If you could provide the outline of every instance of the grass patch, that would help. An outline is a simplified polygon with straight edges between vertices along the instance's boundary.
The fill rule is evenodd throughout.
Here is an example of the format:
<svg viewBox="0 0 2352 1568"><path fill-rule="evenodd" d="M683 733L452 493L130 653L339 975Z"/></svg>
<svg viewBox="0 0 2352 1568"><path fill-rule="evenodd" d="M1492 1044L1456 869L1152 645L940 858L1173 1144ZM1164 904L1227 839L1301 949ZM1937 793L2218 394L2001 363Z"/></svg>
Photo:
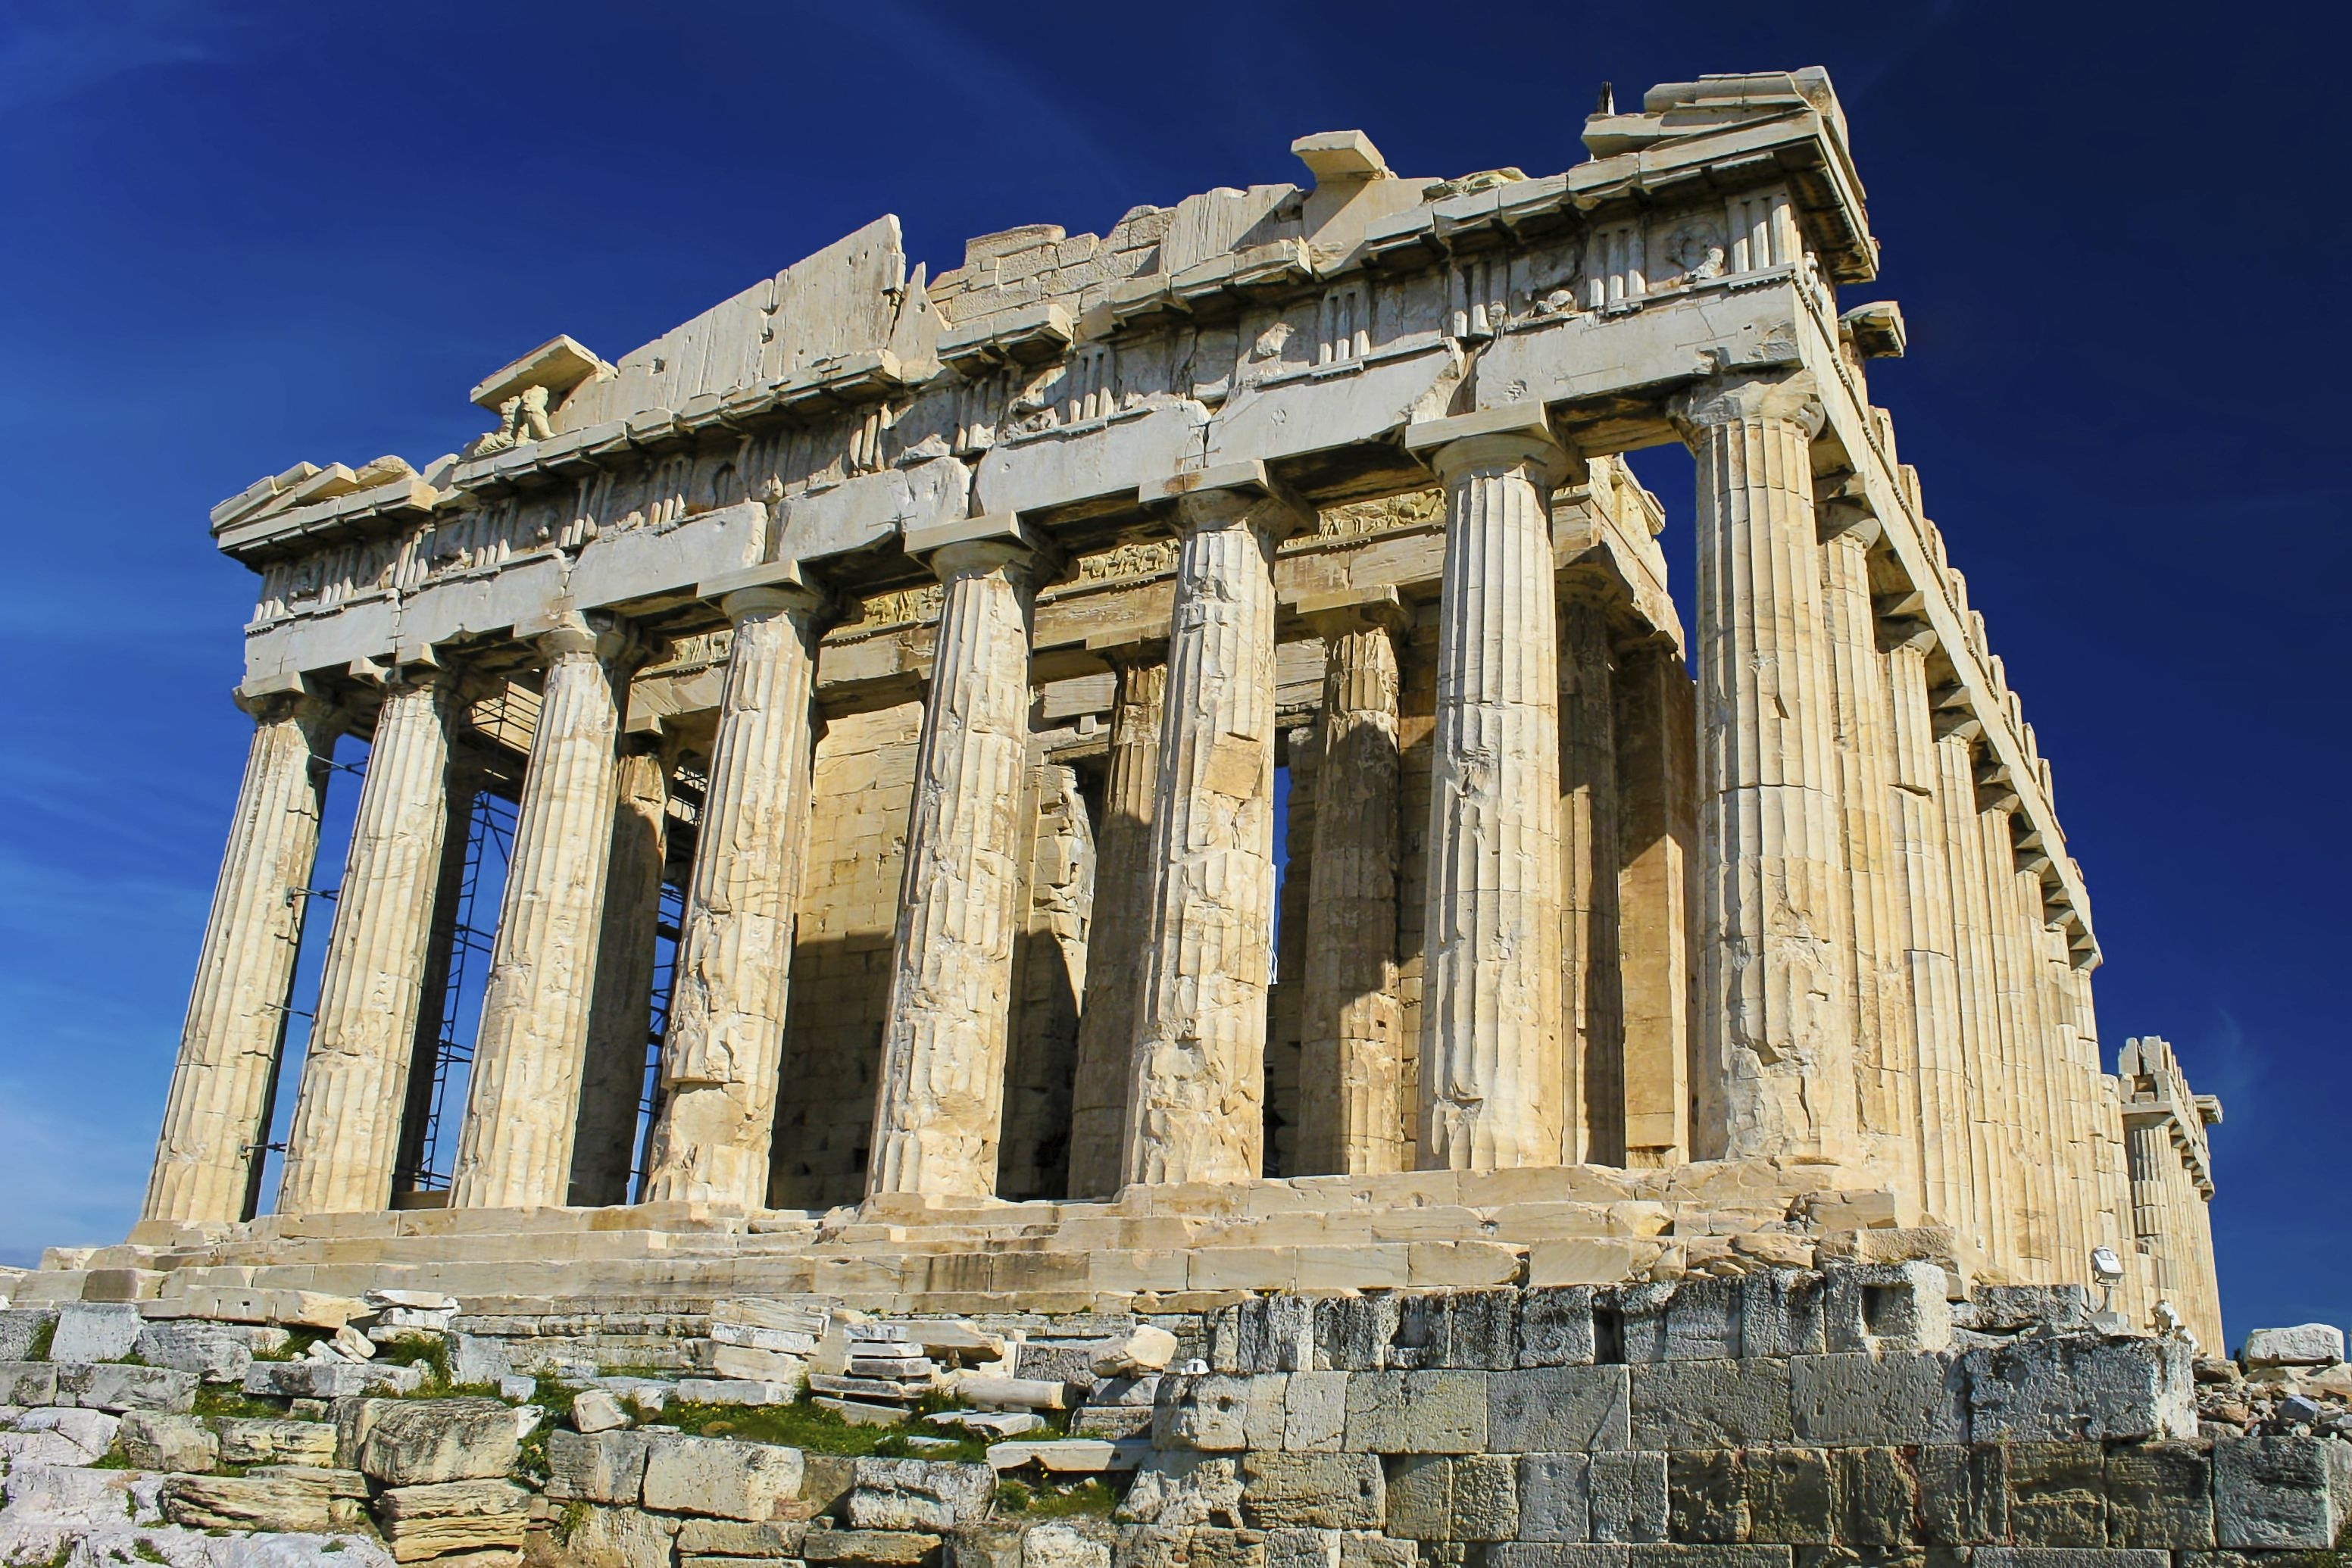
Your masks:
<svg viewBox="0 0 2352 1568"><path fill-rule="evenodd" d="M259 1419L294 1419L285 1402L247 1394L234 1385L225 1386L199 1385L191 1413L198 1416L220 1416Z"/></svg>
<svg viewBox="0 0 2352 1568"><path fill-rule="evenodd" d="M587 1521L591 1513L590 1504L580 1500L567 1501L554 1518L551 1527L554 1539L561 1545L568 1546L573 1536Z"/></svg>
<svg viewBox="0 0 2352 1568"><path fill-rule="evenodd" d="M905 1426L873 1426L853 1424L835 1412L804 1401L786 1405L751 1406L706 1405L672 1400L657 1418L685 1434L784 1445L820 1454L843 1457L918 1458L941 1460L984 1461L987 1442L979 1436L934 1427L920 1420L920 1415L940 1406L937 1400L926 1400ZM935 1436L952 1439L955 1447L923 1449L908 1445L908 1436Z"/></svg>
<svg viewBox="0 0 2352 1568"><path fill-rule="evenodd" d="M995 1499L999 1511L1034 1520L1070 1517L1108 1517L1118 1505L1120 1494L1094 1477L1066 1486L1049 1482L1034 1485L1018 1480L1002 1480L996 1485Z"/></svg>
<svg viewBox="0 0 2352 1568"><path fill-rule="evenodd" d="M321 1544L318 1550L322 1554L339 1553L346 1550L347 1544L342 1539L330 1539Z"/></svg>
<svg viewBox="0 0 2352 1568"><path fill-rule="evenodd" d="M119 1442L110 1447L105 1455L92 1463L89 1468L126 1470L133 1468Z"/></svg>
<svg viewBox="0 0 2352 1568"><path fill-rule="evenodd" d="M48 1360L54 1340L57 1324L54 1317L37 1325L32 1337L27 1352L27 1360L34 1362L45 1362Z"/></svg>
<svg viewBox="0 0 2352 1568"><path fill-rule="evenodd" d="M426 1381L421 1389L444 1390L448 1388L448 1349L445 1341L418 1334L404 1334L379 1345L374 1360L378 1364L423 1365L426 1370Z"/></svg>
<svg viewBox="0 0 2352 1568"><path fill-rule="evenodd" d="M141 1538L134 1542L133 1552L140 1560L152 1563L166 1563L169 1559L146 1538Z"/></svg>
<svg viewBox="0 0 2352 1568"><path fill-rule="evenodd" d="M289 1337L286 1346L277 1351L253 1350L252 1356L256 1361L289 1362L302 1359L311 1346L331 1339L331 1334L315 1330L295 1328L289 1330Z"/></svg>

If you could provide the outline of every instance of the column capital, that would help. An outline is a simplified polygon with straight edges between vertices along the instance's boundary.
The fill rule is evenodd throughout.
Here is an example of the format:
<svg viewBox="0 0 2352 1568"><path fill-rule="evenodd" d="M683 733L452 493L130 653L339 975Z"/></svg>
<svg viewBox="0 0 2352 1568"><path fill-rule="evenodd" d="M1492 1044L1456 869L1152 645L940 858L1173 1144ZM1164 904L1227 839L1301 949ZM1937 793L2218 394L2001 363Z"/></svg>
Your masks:
<svg viewBox="0 0 2352 1568"><path fill-rule="evenodd" d="M517 637L532 642L548 664L589 657L609 666L620 664L646 650L634 625L616 614L601 611L582 612L567 607L557 607L542 616L516 626Z"/></svg>
<svg viewBox="0 0 2352 1568"><path fill-rule="evenodd" d="M1688 441L1698 429L1754 420L1783 420L1803 426L1809 439L1821 429L1827 417L1813 378L1809 371L1790 374L1769 375L1745 374L1717 376L1669 398L1665 411Z"/></svg>
<svg viewBox="0 0 2352 1568"><path fill-rule="evenodd" d="M924 561L942 583L1009 565L1045 565L1058 554L1051 537L1013 512L997 512L909 527L903 533L905 552Z"/></svg>
<svg viewBox="0 0 2352 1568"><path fill-rule="evenodd" d="M1262 530L1276 542L1297 531L1312 531L1316 511L1270 472L1264 461L1252 459L1179 474L1139 488L1138 501L1148 508L1173 503L1181 528L1185 530L1247 526Z"/></svg>
<svg viewBox="0 0 2352 1568"><path fill-rule="evenodd" d="M1815 482L1817 535L1822 542L1851 537L1865 550L1876 545L1885 531L1860 476L1850 470L1840 474L1820 476Z"/></svg>
<svg viewBox="0 0 2352 1568"><path fill-rule="evenodd" d="M698 581L695 591L698 597L717 603L732 625L740 626L744 620L781 613L821 614L831 599L825 586L808 574L801 561L790 559L761 563Z"/></svg>
<svg viewBox="0 0 2352 1568"><path fill-rule="evenodd" d="M1523 402L1409 424L1405 429L1405 446L1448 482L1464 473L1526 467L1545 490L1556 489L1576 465L1576 457L1559 440L1541 403Z"/></svg>

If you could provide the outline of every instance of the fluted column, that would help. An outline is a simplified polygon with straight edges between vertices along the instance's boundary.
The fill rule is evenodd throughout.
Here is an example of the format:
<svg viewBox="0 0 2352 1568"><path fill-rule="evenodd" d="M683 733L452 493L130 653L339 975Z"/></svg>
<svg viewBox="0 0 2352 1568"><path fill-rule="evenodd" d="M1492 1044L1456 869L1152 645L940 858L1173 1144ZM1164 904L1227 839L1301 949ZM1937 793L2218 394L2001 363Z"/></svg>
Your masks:
<svg viewBox="0 0 2352 1568"><path fill-rule="evenodd" d="M1119 1185L1132 1055L1145 969L1143 945L1150 908L1150 851L1166 667L1164 648L1155 646L1111 654L1116 681L1086 966L1086 988L1076 1039L1069 1173L1069 1193L1077 1197L1107 1196Z"/></svg>
<svg viewBox="0 0 2352 1568"><path fill-rule="evenodd" d="M1909 1010L1918 1067L1914 1092L1921 1134L1925 1211L1983 1247L1982 1215L1977 1199L1966 1061L1961 1040L1962 1004L1956 961L1949 858L1937 796L1937 760L1926 669L1934 635L1906 626L1891 632L1885 654L1891 738L1891 844L1901 885L1903 1001Z"/></svg>
<svg viewBox="0 0 2352 1568"><path fill-rule="evenodd" d="M617 793L616 744L635 650L623 627L609 617L572 615L539 640L547 667L486 987L450 1201L454 1208L560 1205L567 1196Z"/></svg>
<svg viewBox="0 0 2352 1568"><path fill-rule="evenodd" d="M488 783L478 764L461 745L455 745L445 787L445 829L434 906L434 917L422 975L399 1149L394 1169L393 1194L418 1190L428 1171L428 1134L437 1135L435 1101L458 933L458 916L467 879L477 804Z"/></svg>
<svg viewBox="0 0 2352 1568"><path fill-rule="evenodd" d="M1841 786L1833 748L1834 706L1822 605L1809 446L1822 414L1803 380L1721 379L1676 400L1675 413L1697 461L1700 831L1708 862L1702 879L1706 975L1700 1005L1706 1068L1724 1080L1726 1154L1849 1159L1857 1152L1853 1022L1844 946L1848 922Z"/></svg>
<svg viewBox="0 0 2352 1568"><path fill-rule="evenodd" d="M645 1197L649 1201L711 1200L765 1205L789 992L796 908L805 848L815 732L813 713L815 660L824 600L809 587L786 584L742 589L723 600L734 630L677 961L660 1067L663 1100L648 1150Z"/></svg>
<svg viewBox="0 0 2352 1568"><path fill-rule="evenodd" d="M567 1203L583 1207L627 1204L648 1055L662 883L666 861L669 772L658 737L647 733L625 740L617 764L616 798L603 920L590 1012L588 1055L583 1070Z"/></svg>
<svg viewBox="0 0 2352 1568"><path fill-rule="evenodd" d="M990 1195L995 1188L1023 868L1031 836L1022 812L1029 742L1029 667L1036 562L1034 538L1010 516L972 520L929 555L945 591L917 761L899 902L867 1191L941 1195Z"/></svg>
<svg viewBox="0 0 2352 1568"><path fill-rule="evenodd" d="M1566 1047L1560 956L1561 885L1556 591L1549 529L1549 499L1568 463L1539 422L1483 432L1476 414L1445 421L1414 443L1427 447L1449 428L1466 432L1433 451L1446 492L1447 532L1442 574L1424 936L1420 1163L1430 1169L1489 1169L1559 1164L1566 1129L1579 1124L1574 1062Z"/></svg>
<svg viewBox="0 0 2352 1568"><path fill-rule="evenodd" d="M1563 913L1563 1056L1577 1079L1563 1088L1563 1103L1581 1103L1583 1117L1563 1128L1562 1163L1622 1165L1626 1161L1626 1070L1617 929L1619 834L1612 665L1605 605L1585 590L1570 593L1561 603L1559 654Z"/></svg>
<svg viewBox="0 0 2352 1568"><path fill-rule="evenodd" d="M1276 546L1304 520L1287 500L1267 493L1262 468L1234 482L1186 491L1175 502L1181 536L1172 612L1151 841L1152 879L1142 996L1131 1067L1122 1174L1128 1183L1244 1182L1262 1174L1264 1068L1276 872L1273 858L1275 712Z"/></svg>
<svg viewBox="0 0 2352 1568"><path fill-rule="evenodd" d="M1398 1171L1403 1163L1402 1008L1397 992L1397 837L1399 791L1399 674L1388 616L1359 607L1325 612L1315 618L1326 652L1313 860L1305 921L1297 1174L1360 1174Z"/></svg>
<svg viewBox="0 0 2352 1568"><path fill-rule="evenodd" d="M1690 1075L1693 942L1692 911L1696 827L1693 775L1696 732L1693 688L1675 644L1661 637L1623 651L1613 682L1620 842L1617 932L1624 1070L1624 1159L1629 1167L1663 1168L1709 1156L1693 1146L1693 1085ZM1720 1115L1705 1118L1720 1127Z"/></svg>
<svg viewBox="0 0 2352 1568"><path fill-rule="evenodd" d="M2016 897L2011 802L2002 801L1979 813L1978 826L1983 839L1984 894L2004 1040L2009 1109L2003 1121L2015 1157L2019 1253L2032 1269L2028 1278L2044 1281L2059 1258L2057 1184L2053 1164L2054 1127L2052 1109L2042 1097L2043 1036L2037 1002L2037 986L2023 944Z"/></svg>
<svg viewBox="0 0 2352 1568"><path fill-rule="evenodd" d="M256 1185L317 846L329 760L341 720L328 704L304 693L247 700L254 732L200 952L142 1214L149 1221L234 1222L252 1213Z"/></svg>
<svg viewBox="0 0 2352 1568"><path fill-rule="evenodd" d="M289 1214L379 1210L390 1204L446 827L452 682L442 671L418 668L394 679L386 689L377 720L326 955L297 1106L288 1140L277 1208Z"/></svg>
<svg viewBox="0 0 2352 1568"><path fill-rule="evenodd" d="M1843 956L1851 974L1861 1129L1867 1152L1887 1176L1916 1199L1923 1196L1916 1085L1920 1066L1903 971L1904 881L1895 874L1890 821L1886 678L1878 642L1868 557L1882 531L1875 516L1855 498L1825 500L1819 516L1824 633L1827 637L1850 910Z"/></svg>
<svg viewBox="0 0 2352 1568"><path fill-rule="evenodd" d="M1937 795L1948 849L1948 900L1953 919L1961 1072L1967 1094L1971 1171L1979 1236L1990 1258L2007 1269L2016 1267L2016 1152L2007 1135L2008 1097L1998 994L1986 910L1981 835L1975 795L1973 745L1980 722L1965 713L1947 713L1939 721L1935 747L1937 768Z"/></svg>

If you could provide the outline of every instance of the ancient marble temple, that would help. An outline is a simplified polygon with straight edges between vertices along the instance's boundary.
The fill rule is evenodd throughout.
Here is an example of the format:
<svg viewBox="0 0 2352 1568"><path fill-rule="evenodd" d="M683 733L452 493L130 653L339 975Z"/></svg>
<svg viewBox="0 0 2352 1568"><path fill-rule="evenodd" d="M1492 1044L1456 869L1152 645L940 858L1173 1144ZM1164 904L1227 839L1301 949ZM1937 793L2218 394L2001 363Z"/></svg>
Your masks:
<svg viewBox="0 0 2352 1568"><path fill-rule="evenodd" d="M969 240L961 267L928 277L886 216L614 361L560 335L473 389L494 426L458 455L290 467L214 509L216 542L261 579L237 700L254 728L133 1257L139 1267L268 1268L326 1236L373 1258L692 1276L681 1255L898 1292L1161 1292L1641 1277L1761 1258L1799 1235L2015 1281L2088 1281L2096 1247L2124 1261L2116 1309L2139 1325L2165 1300L2218 1345L2205 1126L2221 1116L2160 1039L2130 1040L2106 1072L2091 1000L2101 950L2039 741L1968 594L1969 519L1940 528L1868 380L1906 347L1897 307L1864 301L1879 255L1832 85L1812 70L1673 83L1587 121L1588 160L1560 174L1404 177L1356 131L1299 139L1300 179L1134 207L1100 237L1041 224ZM1688 451L1696 483L1662 500L1622 458L1648 447ZM352 822L342 867L313 865L329 805ZM316 995L294 988L301 944L319 955Z"/></svg>

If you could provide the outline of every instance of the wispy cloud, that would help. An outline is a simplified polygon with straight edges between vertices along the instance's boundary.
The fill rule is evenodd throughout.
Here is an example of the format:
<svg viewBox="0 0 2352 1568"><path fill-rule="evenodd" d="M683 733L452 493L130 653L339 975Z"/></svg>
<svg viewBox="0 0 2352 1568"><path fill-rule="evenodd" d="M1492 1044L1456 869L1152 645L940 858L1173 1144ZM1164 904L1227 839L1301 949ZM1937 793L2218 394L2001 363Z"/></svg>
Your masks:
<svg viewBox="0 0 2352 1568"><path fill-rule="evenodd" d="M11 1195L0 1208L0 1263L29 1268L47 1246L120 1242L135 1215L144 1181L144 1150L115 1128L96 1126L60 1101L53 1089L13 1078L0 1078L0 1188Z"/></svg>
<svg viewBox="0 0 2352 1568"><path fill-rule="evenodd" d="M122 75L155 67L202 63L225 58L226 37L240 22L214 0L17 0L0 25L0 113L56 102Z"/></svg>

